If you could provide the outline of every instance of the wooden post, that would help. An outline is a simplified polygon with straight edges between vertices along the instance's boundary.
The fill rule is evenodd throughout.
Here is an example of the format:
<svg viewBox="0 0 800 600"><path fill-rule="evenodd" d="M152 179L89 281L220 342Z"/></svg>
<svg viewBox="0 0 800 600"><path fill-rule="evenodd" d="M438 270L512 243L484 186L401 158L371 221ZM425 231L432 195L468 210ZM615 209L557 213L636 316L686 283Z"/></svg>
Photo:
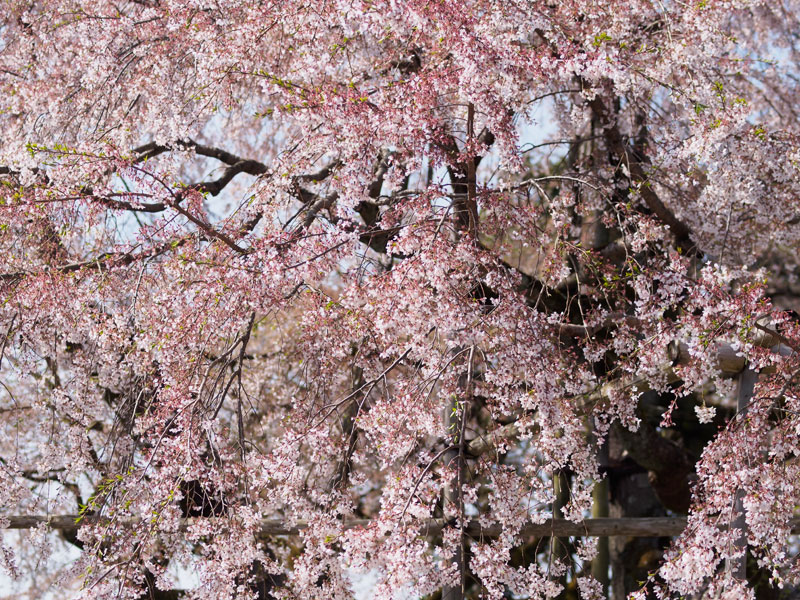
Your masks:
<svg viewBox="0 0 800 600"><path fill-rule="evenodd" d="M605 537L599 537L597 553L591 564L591 574L602 585L604 597L608 597L609 579L609 564L610 560L609 549L609 539ZM592 493L593 497L592 518L607 518L609 514L609 491L608 474L601 481L596 483ZM608 439L604 444L598 448L598 460L600 467L608 467Z"/></svg>
<svg viewBox="0 0 800 600"><path fill-rule="evenodd" d="M554 498L552 510L553 515L553 519L557 519L562 518L561 510L569 501L569 478L566 472L562 471L554 474L553 480L554 492ZM550 561L569 561L570 555L568 546L569 542L568 538L558 536L554 534L550 539ZM566 574L559 578L559 582L566 590Z"/></svg>
<svg viewBox="0 0 800 600"><path fill-rule="evenodd" d="M445 586L442 591L442 600L463 600L466 593L468 571L466 545L466 520L463 490L467 473L466 464L466 453L467 445L465 437L467 423L472 397L474 346L469 349L466 375L462 381L461 402L456 397L447 406L445 418L448 434L452 434L455 449L445 454L445 460L448 465L455 459L457 472L455 480L450 482L444 489L443 515L445 519L455 518L460 522L461 532L455 558L459 568L459 586Z"/></svg>
<svg viewBox="0 0 800 600"><path fill-rule="evenodd" d="M743 550L742 556L727 561L726 568L734 579L746 580L747 537L746 524L746 513L743 505L744 491L740 489L735 493L734 504L734 517L732 523L732 527L737 529L741 532L734 542L735 547ZM745 419L749 404L753 396L755 384L758 377L757 373L745 365L744 369L737 377L737 419Z"/></svg>
<svg viewBox="0 0 800 600"><path fill-rule="evenodd" d="M442 509L445 522L458 517L459 499L459 492L457 488L461 478L457 476L444 487ZM458 400L454 399L448 403L445 409L444 421L447 429L448 437L452 439L451 435L460 431L460 420L458 414ZM460 583L456 586L446 586L442 589L441 600L463 600ZM459 459L457 450L453 449L444 454L444 463L447 467ZM455 560L461 565L463 559L460 546L456 554ZM459 463L458 468L462 468Z"/></svg>

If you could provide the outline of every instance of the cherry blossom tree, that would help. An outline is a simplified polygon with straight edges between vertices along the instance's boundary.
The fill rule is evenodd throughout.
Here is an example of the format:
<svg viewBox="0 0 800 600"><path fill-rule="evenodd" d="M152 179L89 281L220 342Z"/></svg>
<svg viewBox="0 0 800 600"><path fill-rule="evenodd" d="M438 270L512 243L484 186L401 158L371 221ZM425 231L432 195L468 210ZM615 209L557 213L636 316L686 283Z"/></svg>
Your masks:
<svg viewBox="0 0 800 600"><path fill-rule="evenodd" d="M74 528L43 525L2 545L3 564L12 575L69 546L81 556L37 581L31 594L100 598L352 598L352 580L370 575L373 598L567 598L636 597L771 598L769 589L796 586L800 573L791 532L800 494L800 323L795 316L800 229L799 2L740 0L562 0L311 0L8 0L0 29L0 384L0 496L6 526L15 515L78 515ZM593 537L531 534L537 524L603 515L609 501L612 516L689 516L680 537L611 540L611 591L606 542ZM181 591L179 570L191 574L191 589Z"/></svg>

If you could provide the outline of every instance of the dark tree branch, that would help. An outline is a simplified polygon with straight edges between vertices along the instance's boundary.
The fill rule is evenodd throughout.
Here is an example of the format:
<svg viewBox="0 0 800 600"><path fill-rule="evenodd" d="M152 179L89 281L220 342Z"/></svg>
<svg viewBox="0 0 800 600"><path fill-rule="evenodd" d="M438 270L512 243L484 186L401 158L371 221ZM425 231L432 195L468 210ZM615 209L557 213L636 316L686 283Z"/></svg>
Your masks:
<svg viewBox="0 0 800 600"><path fill-rule="evenodd" d="M136 253L131 252L125 253L106 253L93 259L44 269L40 272L55 272L66 273L78 271L82 269L95 268L101 271L116 267L129 265L139 260L156 257L170 250L179 248L195 236L186 236L181 238L160 244L147 251ZM13 282L30 275L36 274L37 272L30 272L20 271L11 273L0 273L0 281L8 281Z"/></svg>
<svg viewBox="0 0 800 600"><path fill-rule="evenodd" d="M677 218L652 189L648 176L645 172L645 167L651 166L649 159L644 151L645 139L638 139L636 148L628 148L613 115L599 94L595 99L590 102L590 107L604 129L606 142L614 165L621 163L627 167L631 183L637 186L645 203L652 213L669 227L676 239L677 243L686 247L692 245L691 232L687 225Z"/></svg>

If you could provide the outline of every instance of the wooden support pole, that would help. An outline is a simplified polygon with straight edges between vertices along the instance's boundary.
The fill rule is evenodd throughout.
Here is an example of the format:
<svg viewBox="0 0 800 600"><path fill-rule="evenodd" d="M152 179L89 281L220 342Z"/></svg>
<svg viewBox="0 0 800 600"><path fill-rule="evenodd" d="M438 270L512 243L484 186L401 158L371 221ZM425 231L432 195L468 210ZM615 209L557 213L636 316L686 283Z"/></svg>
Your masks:
<svg viewBox="0 0 800 600"><path fill-rule="evenodd" d="M459 474L444 487L443 494L443 513L448 522L459 517L459 489L461 465L459 461L458 451L454 449L444 454L444 463L449 466L456 463ZM447 431L455 437L460 430L460 420L458 414L458 401L454 399L452 403L448 403L444 417ZM460 582L458 586L448 585L442 588L441 600L463 600ZM459 573L461 573L463 558L460 546L457 550L455 560L459 566ZM438 534L442 528L425 528L428 535Z"/></svg>
<svg viewBox="0 0 800 600"><path fill-rule="evenodd" d="M599 537L597 553L591 564L591 574L602 586L604 597L608 597L610 556L609 551L609 542L608 537ZM593 497L592 512L592 519L607 518L609 513L609 488L608 475L603 480L596 483L592 493ZM608 467L608 440L598 449L598 461L601 467Z"/></svg>
<svg viewBox="0 0 800 600"><path fill-rule="evenodd" d="M648 517L644 518L592 518L576 523L564 519L548 520L538 524L527 524L520 532L522 536L549 537L553 536L566 537L572 536L599 537L621 536L630 537L676 537L685 529L687 522L686 517ZM74 531L84 525L102 525L111 522L107 517L85 517L76 524L77 515L34 515L4 517L9 523L6 529L13 530L36 528L40 523L48 523L53 530ZM261 519L257 534L263 537L297 535L308 526L302 521L292 525L281 519ZM496 538L501 533L499 525L482 526L476 521L471 521L464 530L469 537ZM450 523L444 519L430 519L422 523L420 535L435 535ZM372 521L368 519L353 519L342 522L345 530L369 526ZM222 517L203 519L215 524L216 530L223 531L227 525L235 521ZM120 518L115 521L122 526L133 526L142 522L142 518ZM791 520L791 533L800 534L800 518ZM187 530L196 518L181 519L180 530Z"/></svg>
<svg viewBox="0 0 800 600"><path fill-rule="evenodd" d="M475 349L473 345L469 350L467 362L467 372L461 383L461 401L455 398L449 403L444 416L448 434L453 436L453 451L445 454L446 465L456 462L456 477L444 488L443 513L446 518L458 520L462 527L455 558L458 565L459 581L457 586L444 586L441 596L442 600L464 600L468 578L467 535L464 525L466 521L463 489L466 482L466 453L468 445L465 438L466 428L471 402L473 371L473 363Z"/></svg>
<svg viewBox="0 0 800 600"><path fill-rule="evenodd" d="M554 499L552 507L552 512L554 520L560 518L561 514L561 509L566 506L569 501L569 478L567 473L563 470L554 474L553 479L553 485ZM556 562L569 562L570 557L569 546L569 540L562 536L554 535L550 538L550 560ZM566 572L558 580L563 589L566 587Z"/></svg>
<svg viewBox="0 0 800 600"><path fill-rule="evenodd" d="M733 578L742 581L746 580L747 536L746 525L746 514L743 503L744 493L743 489L738 489L734 497L733 518L732 527L737 529L741 532L734 542L734 547L742 551L742 555L736 558L728 560L726 566ZM758 374L747 366L743 370L737 377L737 419L746 419L748 408L753 396Z"/></svg>

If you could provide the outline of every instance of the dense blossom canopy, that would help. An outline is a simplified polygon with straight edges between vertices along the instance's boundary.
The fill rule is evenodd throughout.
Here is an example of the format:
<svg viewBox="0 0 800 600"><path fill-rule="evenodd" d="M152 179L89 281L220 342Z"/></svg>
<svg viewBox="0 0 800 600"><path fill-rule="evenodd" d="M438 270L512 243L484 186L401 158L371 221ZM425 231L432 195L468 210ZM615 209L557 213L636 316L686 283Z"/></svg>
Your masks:
<svg viewBox="0 0 800 600"><path fill-rule="evenodd" d="M800 324L792 310L800 241L800 22L796 0L562 0L7 0L0 18L0 428L0 500L4 515L81 513L85 524L76 534L34 530L24 545L7 538L1 556L12 575L48 548L79 547L80 557L34 582L34 595L50 588L82 598L149 598L190 582L187 598L351 598L354 579L372 577L371 598L418 598L442 590L451 597L555 598L566 584L589 600L604 593L587 568L597 544L577 539L566 553L531 542L523 528L554 516L579 522L591 512L593 486L612 473L614 453L648 472L662 513L688 513L688 526L649 573L642 595L748 598L755 593L730 567L743 552L737 536L746 534L752 571L762 570L773 585L795 585L800 573L789 535L800 492ZM758 376L746 409L737 411L735 378ZM285 535L265 535L262 519L280 519Z"/></svg>

